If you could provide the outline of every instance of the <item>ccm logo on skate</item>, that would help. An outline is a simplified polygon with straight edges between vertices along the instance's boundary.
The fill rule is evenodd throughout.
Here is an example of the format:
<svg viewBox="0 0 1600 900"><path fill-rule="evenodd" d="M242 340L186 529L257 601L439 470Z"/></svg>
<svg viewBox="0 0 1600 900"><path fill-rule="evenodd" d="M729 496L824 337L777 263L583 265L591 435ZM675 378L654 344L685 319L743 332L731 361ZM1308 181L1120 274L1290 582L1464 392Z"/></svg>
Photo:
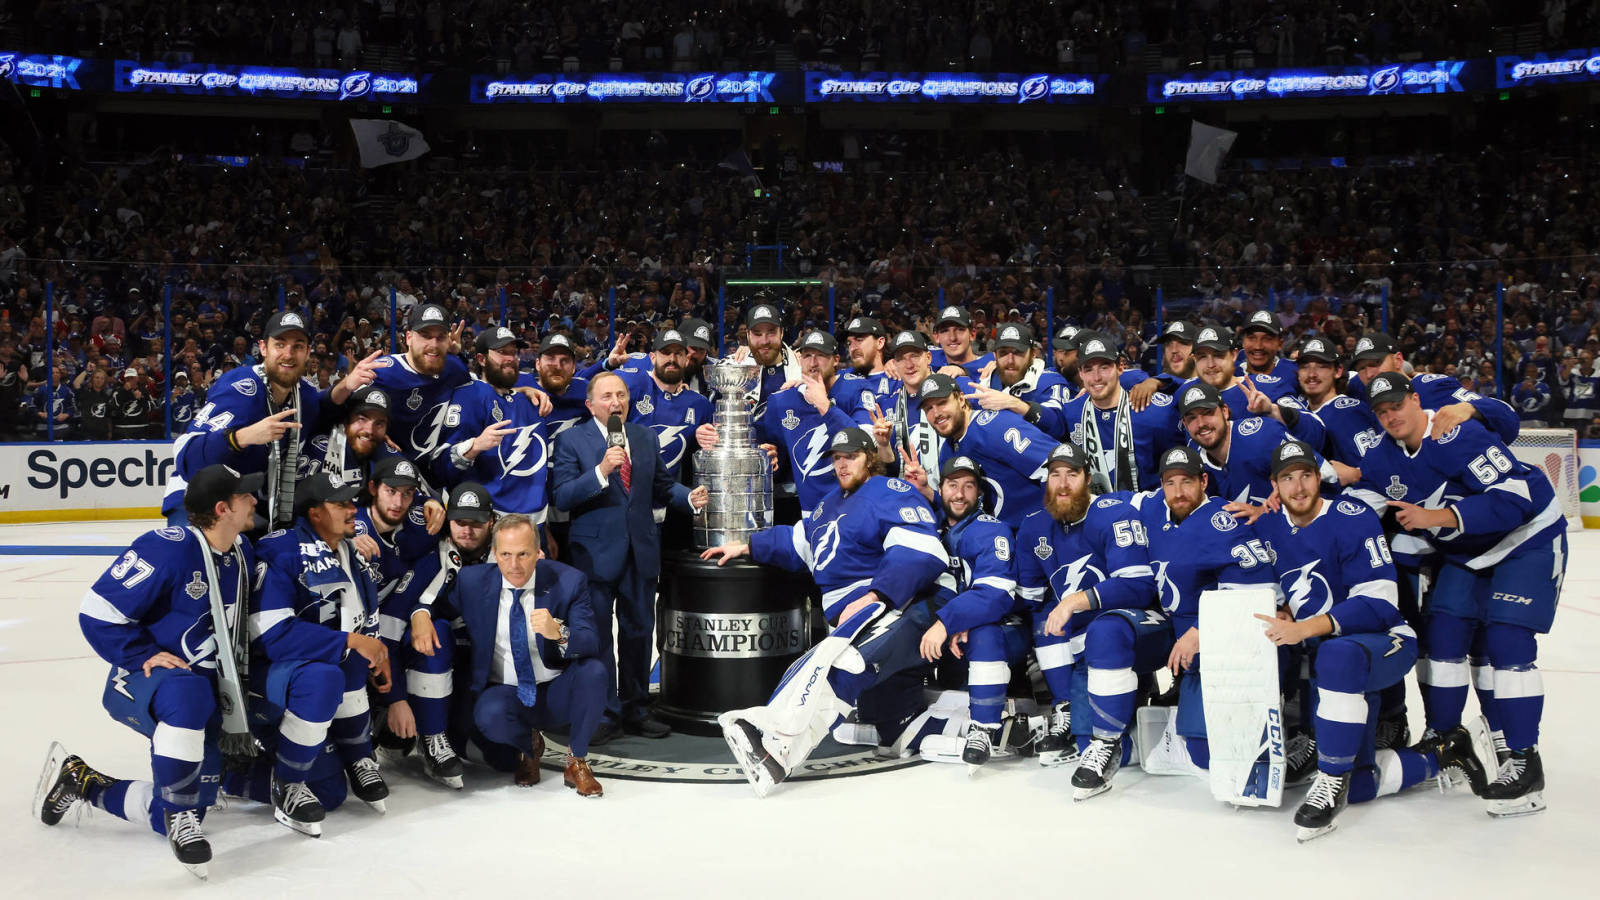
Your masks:
<svg viewBox="0 0 1600 900"><path fill-rule="evenodd" d="M1505 592L1493 592L1491 596L1493 600L1509 602L1524 605L1532 605L1533 601L1532 598Z"/></svg>
<svg viewBox="0 0 1600 900"><path fill-rule="evenodd" d="M72 491L85 487L106 488L117 486L136 487L165 485L173 465L173 460L161 458L151 450L145 450L142 457L130 456L119 459L104 457L87 458L69 457L59 460L54 450L42 449L30 453L26 464L31 473L27 479L28 486L38 490L55 490L61 499L66 499Z"/></svg>

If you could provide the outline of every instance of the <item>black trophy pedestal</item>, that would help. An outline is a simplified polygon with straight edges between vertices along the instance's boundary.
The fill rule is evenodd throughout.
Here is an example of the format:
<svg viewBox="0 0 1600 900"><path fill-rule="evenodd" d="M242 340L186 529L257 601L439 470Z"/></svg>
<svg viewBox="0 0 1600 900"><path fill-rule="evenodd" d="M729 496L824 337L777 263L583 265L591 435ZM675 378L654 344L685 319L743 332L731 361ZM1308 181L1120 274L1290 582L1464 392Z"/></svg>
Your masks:
<svg viewBox="0 0 1600 900"><path fill-rule="evenodd" d="M720 735L715 717L722 712L765 704L789 666L809 648L808 597L815 589L808 576L737 560L723 566L699 559L697 550L664 555L661 583L662 601L657 626L662 639L660 689L654 712L676 729L694 735Z"/></svg>

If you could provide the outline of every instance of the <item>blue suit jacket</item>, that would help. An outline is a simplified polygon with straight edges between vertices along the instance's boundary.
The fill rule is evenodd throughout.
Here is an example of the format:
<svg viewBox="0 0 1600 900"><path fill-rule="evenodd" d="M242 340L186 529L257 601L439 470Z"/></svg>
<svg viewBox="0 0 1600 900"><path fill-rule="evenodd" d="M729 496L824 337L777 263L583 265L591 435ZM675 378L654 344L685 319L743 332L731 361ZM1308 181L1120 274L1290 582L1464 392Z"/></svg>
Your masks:
<svg viewBox="0 0 1600 900"><path fill-rule="evenodd" d="M593 472L608 448L604 434L590 422L580 423L557 436L551 470L552 500L557 508L572 513L567 552L570 563L597 581L615 582L623 575L630 549L642 577L655 578L661 569L659 532L653 516L653 507L669 505L689 514L688 488L672 479L660 464L659 441L652 429L632 423L624 423L632 464L631 491L624 493L619 474L614 471L603 486Z"/></svg>
<svg viewBox="0 0 1600 900"><path fill-rule="evenodd" d="M548 559L537 562L533 579L533 609L546 609L569 628L568 644L564 653L558 643L537 634L535 643L544 665L554 670L562 670L571 660L599 655L599 641L590 600L590 587L585 575L570 566ZM463 620L472 645L471 666L471 692L477 695L488 686L495 651L499 604L503 581L496 564L484 563L461 568L446 599L449 607L458 612ZM442 615L437 605L433 615ZM524 606L529 598L524 594Z"/></svg>

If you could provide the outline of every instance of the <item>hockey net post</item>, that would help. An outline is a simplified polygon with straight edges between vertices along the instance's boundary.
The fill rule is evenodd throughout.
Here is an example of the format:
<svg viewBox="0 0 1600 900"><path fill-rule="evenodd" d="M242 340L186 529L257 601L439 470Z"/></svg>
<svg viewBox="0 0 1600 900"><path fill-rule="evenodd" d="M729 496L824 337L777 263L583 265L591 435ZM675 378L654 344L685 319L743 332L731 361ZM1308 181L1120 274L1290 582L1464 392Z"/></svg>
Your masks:
<svg viewBox="0 0 1600 900"><path fill-rule="evenodd" d="M1511 446L1514 455L1519 459L1543 471L1550 480L1570 530L1583 530L1579 496L1580 463L1577 431L1569 428L1523 428Z"/></svg>

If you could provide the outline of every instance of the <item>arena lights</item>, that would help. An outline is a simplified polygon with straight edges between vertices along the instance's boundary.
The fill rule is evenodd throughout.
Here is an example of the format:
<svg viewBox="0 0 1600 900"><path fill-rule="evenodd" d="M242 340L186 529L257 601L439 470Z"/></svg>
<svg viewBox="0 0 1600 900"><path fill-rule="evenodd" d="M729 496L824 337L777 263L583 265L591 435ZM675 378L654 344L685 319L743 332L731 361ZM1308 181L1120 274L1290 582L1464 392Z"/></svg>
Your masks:
<svg viewBox="0 0 1600 900"><path fill-rule="evenodd" d="M79 58L55 55L26 55L9 51L0 51L0 81L7 81L34 87L44 87L69 90L82 90L77 75L85 61Z"/></svg>
<svg viewBox="0 0 1600 900"><path fill-rule="evenodd" d="M1148 102L1272 100L1286 98L1357 97L1464 92L1463 75L1468 66L1467 61L1438 61L1421 63L1291 69L1224 71L1188 74L1178 77L1150 76L1147 85Z"/></svg>
<svg viewBox="0 0 1600 900"><path fill-rule="evenodd" d="M807 102L865 102L890 103L935 102L976 103L1068 103L1093 101L1102 89L1106 76L993 73L989 74L955 73L847 73L807 72L805 98Z"/></svg>
<svg viewBox="0 0 1600 900"><path fill-rule="evenodd" d="M1532 57L1505 56L1496 58L1496 81L1499 88L1523 87L1536 84L1559 83L1600 83L1600 47L1536 54Z"/></svg>
<svg viewBox="0 0 1600 900"><path fill-rule="evenodd" d="M379 98L415 97L428 77L363 71L343 72L335 70L272 68L223 65L191 64L168 66L120 60L115 63L114 88L117 92L172 93L207 96L245 96L346 101Z"/></svg>
<svg viewBox="0 0 1600 900"><path fill-rule="evenodd" d="M774 103L774 81L779 78L778 73L753 71L733 73L609 73L587 76L533 75L510 79L481 75L472 77L470 99L473 103L571 103L594 102L617 103Z"/></svg>

